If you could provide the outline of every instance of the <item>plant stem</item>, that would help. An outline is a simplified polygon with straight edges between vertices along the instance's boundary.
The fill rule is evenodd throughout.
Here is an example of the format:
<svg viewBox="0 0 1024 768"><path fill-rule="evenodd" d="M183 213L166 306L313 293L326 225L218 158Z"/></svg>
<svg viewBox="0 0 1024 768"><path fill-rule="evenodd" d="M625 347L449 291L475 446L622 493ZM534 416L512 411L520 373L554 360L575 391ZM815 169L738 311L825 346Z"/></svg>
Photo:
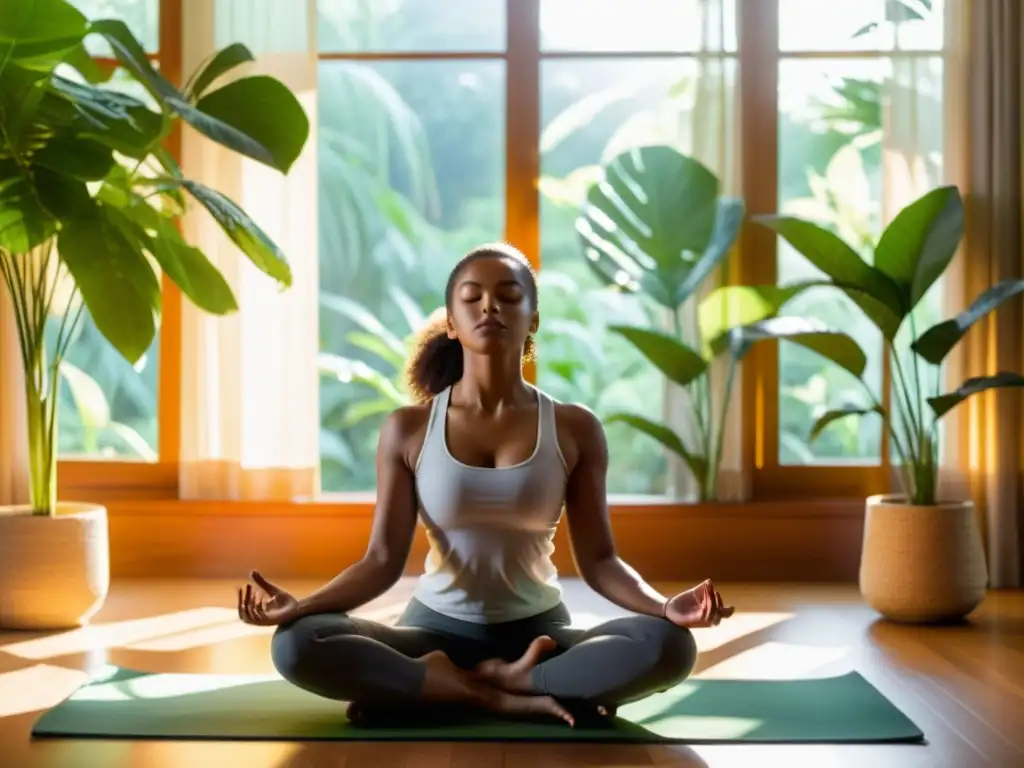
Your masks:
<svg viewBox="0 0 1024 768"><path fill-rule="evenodd" d="M59 277L59 262L54 262L57 268L50 272L51 259L55 259L54 242L50 240L27 255L0 252L0 272L10 295L17 328L24 376L30 480L29 485L29 500L33 515L52 515L56 513L57 493L57 418L59 387L59 366L71 337L66 334L70 312L65 312L62 318L57 347L52 363L48 361L45 340L46 325ZM81 317L81 304L71 320L70 329L74 328Z"/></svg>
<svg viewBox="0 0 1024 768"><path fill-rule="evenodd" d="M708 422L709 418L706 413L708 407L706 390L701 388L701 384L706 382L707 372L699 376L686 388L692 407L692 413L698 434L697 439L702 457L709 458L710 436L708 432ZM682 343L686 343L685 330L680 314L680 308L676 308L672 312L674 335ZM701 501L706 501L708 492L708 479L706 474L704 477L694 477L698 485L698 496Z"/></svg>
<svg viewBox="0 0 1024 768"><path fill-rule="evenodd" d="M718 472L721 465L724 448L724 434L727 415L736 369L736 359L735 355L730 355L729 365L722 400L715 439L715 447L713 457L709 454L709 462L708 473L709 485L708 500L714 500L717 496L717 486Z"/></svg>

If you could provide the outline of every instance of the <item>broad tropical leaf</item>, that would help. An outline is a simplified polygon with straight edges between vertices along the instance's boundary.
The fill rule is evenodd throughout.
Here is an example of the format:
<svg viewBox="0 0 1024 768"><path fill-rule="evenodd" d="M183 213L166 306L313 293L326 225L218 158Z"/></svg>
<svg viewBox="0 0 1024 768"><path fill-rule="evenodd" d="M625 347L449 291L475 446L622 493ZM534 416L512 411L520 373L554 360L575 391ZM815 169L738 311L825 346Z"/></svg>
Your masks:
<svg viewBox="0 0 1024 768"><path fill-rule="evenodd" d="M195 106L194 114L179 110L184 118L200 131L220 143L286 174L302 151L309 134L309 123L306 114L292 92L282 82L267 76L253 76L234 81L202 97Z"/></svg>
<svg viewBox="0 0 1024 768"><path fill-rule="evenodd" d="M620 412L616 412L603 419L607 425L618 422L626 424L651 437L683 459L697 480L703 484L706 475L708 466L706 458L694 454L687 450L678 435L667 427L635 414Z"/></svg>
<svg viewBox="0 0 1024 768"><path fill-rule="evenodd" d="M213 217L228 236L242 251L258 269L289 288L292 281L291 270L285 257L278 247L248 215L233 201L221 193L191 180L187 180L182 183L191 194Z"/></svg>
<svg viewBox="0 0 1024 768"><path fill-rule="evenodd" d="M116 162L112 149L99 142L79 136L67 135L58 135L32 156L33 164L47 168L57 173L84 181L99 181L106 177Z"/></svg>
<svg viewBox="0 0 1024 768"><path fill-rule="evenodd" d="M774 340L787 340L812 350L838 365L858 378L862 377L866 364L866 356L857 343L846 334L830 330L821 322L813 319L796 317L778 317L731 329L714 343L713 350L717 354L728 351L738 359L742 359L756 342Z"/></svg>
<svg viewBox="0 0 1024 768"><path fill-rule="evenodd" d="M735 285L717 287L705 297L698 307L698 322L702 339L711 348L717 348L716 340L732 328L752 324L776 316L788 302L810 287L830 285L827 281L813 281L784 286L774 285L743 286Z"/></svg>
<svg viewBox="0 0 1024 768"><path fill-rule="evenodd" d="M971 396L992 389L1001 388L1024 387L1024 376L1010 372L1000 372L991 376L983 376L970 378L955 391L927 399L937 420L961 403Z"/></svg>
<svg viewBox="0 0 1024 768"><path fill-rule="evenodd" d="M1007 300L1024 291L1024 280L1004 280L986 290L965 310L956 317L938 323L930 328L910 346L912 350L930 363L938 365L974 324Z"/></svg>
<svg viewBox="0 0 1024 768"><path fill-rule="evenodd" d="M202 96L212 83L223 75L241 65L255 60L253 55L247 47L240 43L235 43L224 48L217 52L204 67L200 69L187 93L188 97L193 101Z"/></svg>
<svg viewBox="0 0 1024 768"><path fill-rule="evenodd" d="M667 146L650 146L624 151L605 166L603 180L591 187L577 225L590 266L605 282L631 290L643 290L662 305L675 310L725 256L733 243L743 216L743 201L727 198L719 201L717 177L699 162Z"/></svg>
<svg viewBox="0 0 1024 768"><path fill-rule="evenodd" d="M145 256L135 243L131 242L109 218L100 206L95 207L66 222L58 235L58 249L61 258L67 266L99 331L131 363L137 362L150 346L155 334L155 313L160 304L160 289L156 276Z"/></svg>
<svg viewBox="0 0 1024 768"><path fill-rule="evenodd" d="M74 118L69 130L80 137L94 140L120 153L137 160L142 159L162 141L166 128L164 118L151 110L142 102L127 94L77 83L62 77L56 76L51 79L51 87L56 93L70 101L73 106Z"/></svg>
<svg viewBox="0 0 1024 768"><path fill-rule="evenodd" d="M42 243L57 231L58 221L45 209L35 191L33 183L10 161L0 161L0 248L18 254L28 253L31 249Z"/></svg>
<svg viewBox="0 0 1024 768"><path fill-rule="evenodd" d="M97 33L104 37L119 62L161 103L174 98L182 99L182 95L151 63L144 49L124 22L114 19L102 19L91 23L89 28L91 33Z"/></svg>
<svg viewBox="0 0 1024 768"><path fill-rule="evenodd" d="M0 18L0 66L10 61L19 62L22 66L35 67L48 71L59 62L67 52L79 44L86 34L88 26L85 16L70 4L61 0L5 0Z"/></svg>
<svg viewBox="0 0 1024 768"><path fill-rule="evenodd" d="M898 287L886 274L866 263L848 244L831 232L811 222L787 216L757 216L752 220L775 231L851 298L890 341L894 339L906 310L902 303L902 296Z"/></svg>
<svg viewBox="0 0 1024 768"><path fill-rule="evenodd" d="M669 335L658 331L629 326L611 325L608 330L619 334L632 343L647 359L673 382L684 387L704 373L707 367L707 361L698 353Z"/></svg>
<svg viewBox="0 0 1024 768"><path fill-rule="evenodd" d="M873 413L884 415L883 411L880 407L864 408L856 406L845 406L841 408L830 410L818 418L815 422L810 432L809 439L812 442L818 438L825 428L834 422L852 416L861 416Z"/></svg>
<svg viewBox="0 0 1024 768"><path fill-rule="evenodd" d="M933 190L901 210L884 231L875 249L875 265L898 285L906 303L906 312L916 306L934 282L948 267L962 239L964 228L964 206L956 186L945 186Z"/></svg>

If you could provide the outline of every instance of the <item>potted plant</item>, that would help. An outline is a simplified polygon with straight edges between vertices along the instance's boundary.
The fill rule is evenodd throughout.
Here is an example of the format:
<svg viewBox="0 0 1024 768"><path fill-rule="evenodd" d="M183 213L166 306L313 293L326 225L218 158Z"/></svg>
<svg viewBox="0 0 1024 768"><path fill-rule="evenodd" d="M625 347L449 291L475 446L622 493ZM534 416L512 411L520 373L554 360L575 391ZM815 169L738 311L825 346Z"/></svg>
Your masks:
<svg viewBox="0 0 1024 768"><path fill-rule="evenodd" d="M651 437L682 459L695 481L699 502L715 501L724 444L724 428L737 368L755 343L781 338L814 350L860 377L867 362L861 349L846 336L830 330L815 319L779 316L784 305L809 286L722 286L711 291L698 303L696 328L682 321L683 304L694 297L731 251L744 219L744 203L740 198L719 195L719 179L699 161L663 144L626 150L603 166L600 179L591 186L575 227L582 238L584 256L597 277L614 289L647 294L667 319L671 330L617 324L609 329L625 338L673 384L683 389L693 434L685 434L635 413L618 412L606 417L608 423L623 422ZM724 383L711 381L714 363L724 362Z"/></svg>
<svg viewBox="0 0 1024 768"><path fill-rule="evenodd" d="M966 310L919 333L914 311L951 262L964 234L964 206L956 186L944 186L932 190L900 211L877 240L870 265L838 236L812 222L789 216L759 216L753 220L774 230L828 278L827 282L850 297L881 333L893 373L892 406L885 409L865 383L866 401L824 413L811 428L812 439L838 419L875 413L882 416L898 462L902 487L900 493L875 495L868 498L859 578L861 593L868 604L888 619L909 622L938 622L962 619L983 601L988 581L985 557L973 502L939 497L939 420L970 396L994 388L1023 386L1024 377L1012 371L971 378L954 391L940 394L937 374L935 392L926 393L922 365L940 366L948 354L978 320L1024 290L1024 280L1005 280L984 291Z"/></svg>
<svg viewBox="0 0 1024 768"><path fill-rule="evenodd" d="M163 145L175 124L182 120L222 146L286 173L301 152L310 132L307 118L295 96L280 82L267 76L234 77L224 84L221 76L254 58L244 46L232 45L211 58L179 89L152 67L139 43L120 20L90 21L64 0L16 3L0 17L0 273L12 304L24 373L30 467L30 500L26 507L0 509L0 627L48 629L83 625L103 605L109 582L106 509L102 505L57 499L56 443L61 365L84 311L89 313L100 333L133 364L148 350L155 335L161 307L160 273L167 275L198 308L221 315L238 309L229 285L206 256L183 239L175 223L189 199L205 209L254 265L283 286L291 285L291 272L283 254L238 205L219 192L187 178ZM83 42L88 35L101 35L113 49L120 73L144 88L154 106L105 85L114 73L88 56Z"/></svg>

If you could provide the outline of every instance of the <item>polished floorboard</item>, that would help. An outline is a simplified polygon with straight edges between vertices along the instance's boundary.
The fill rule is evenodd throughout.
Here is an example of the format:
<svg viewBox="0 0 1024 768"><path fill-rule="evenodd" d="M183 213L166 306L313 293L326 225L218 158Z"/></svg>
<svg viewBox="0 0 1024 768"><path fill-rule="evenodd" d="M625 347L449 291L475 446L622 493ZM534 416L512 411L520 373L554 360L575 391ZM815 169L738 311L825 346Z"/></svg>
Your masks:
<svg viewBox="0 0 1024 768"><path fill-rule="evenodd" d="M272 670L268 652L271 629L249 627L236 620L234 583L219 581L144 581L115 581L104 609L88 628L54 634L0 632L0 765L12 768L174 768L192 766L259 768L548 768L663 766L784 766L900 768L939 766L954 768L1024 768L1024 591L994 591L965 624L931 628L900 626L881 621L859 600L855 587L844 585L721 585L724 596L738 607L737 615L719 627L696 632L701 654L695 674L702 677L776 679L834 675L856 668L920 726L928 739L927 745L745 745L679 746L506 743L398 743L171 742L100 740L30 740L30 728L39 714L69 694L84 679L85 671L105 662L152 671L263 673ZM579 624L590 624L622 613L577 581L566 580L567 601ZM405 579L385 595L357 613L384 621L395 620L413 585ZM320 585L307 582L284 583L301 594ZM666 592L682 585L658 584Z"/></svg>

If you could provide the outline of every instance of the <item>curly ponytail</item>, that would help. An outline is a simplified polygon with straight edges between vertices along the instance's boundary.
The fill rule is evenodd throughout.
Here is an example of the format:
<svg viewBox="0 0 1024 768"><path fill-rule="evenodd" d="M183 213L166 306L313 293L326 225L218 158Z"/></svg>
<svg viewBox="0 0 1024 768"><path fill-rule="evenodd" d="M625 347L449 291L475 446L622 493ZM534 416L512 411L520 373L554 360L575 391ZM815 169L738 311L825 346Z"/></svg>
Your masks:
<svg viewBox="0 0 1024 768"><path fill-rule="evenodd" d="M429 402L433 397L460 380L463 374L463 353L462 346L458 339L449 338L447 334L447 315L456 279L464 266L478 258L513 258L521 267L527 276L527 286L532 305L536 309L538 298L536 276L527 259L516 249L505 243L494 243L478 247L466 254L454 268L450 274L445 293L445 306L434 311L417 335L415 346L411 351L405 372L406 387L416 403ZM532 337L526 340L523 358L524 362L536 360L536 347Z"/></svg>
<svg viewBox="0 0 1024 768"><path fill-rule="evenodd" d="M410 355L406 370L406 386L416 402L421 403L427 402L437 394L461 379L463 372L463 353L461 344L458 339L450 339L447 335L447 309L443 307L434 312L417 335L416 343Z"/></svg>

